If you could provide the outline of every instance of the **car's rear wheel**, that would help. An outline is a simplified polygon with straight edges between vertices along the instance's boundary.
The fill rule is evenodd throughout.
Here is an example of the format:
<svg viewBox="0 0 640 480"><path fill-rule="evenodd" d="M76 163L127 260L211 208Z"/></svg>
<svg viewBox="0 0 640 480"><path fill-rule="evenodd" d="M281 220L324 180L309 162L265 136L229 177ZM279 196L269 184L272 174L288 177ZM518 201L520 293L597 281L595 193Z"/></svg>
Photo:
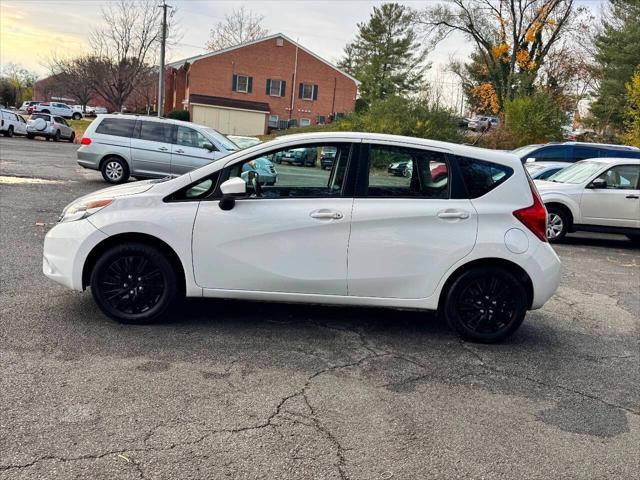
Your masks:
<svg viewBox="0 0 640 480"><path fill-rule="evenodd" d="M73 119L76 120L80 120L82 117L83 116L79 113L74 113L72 116Z"/></svg>
<svg viewBox="0 0 640 480"><path fill-rule="evenodd" d="M127 181L129 177L129 168L125 161L116 157L111 157L106 159L103 163L101 170L104 180L108 182L108 183L117 184L123 183Z"/></svg>
<svg viewBox="0 0 640 480"><path fill-rule="evenodd" d="M6 130L5 136L9 137L13 137L14 133L13 126L9 126L7 132Z"/></svg>
<svg viewBox="0 0 640 480"><path fill-rule="evenodd" d="M141 243L126 243L107 250L97 261L91 273L90 284L93 297L101 311L111 318L123 323L147 324L156 321L164 315L176 299L178 287L176 271L166 256L155 247Z"/></svg>
<svg viewBox="0 0 640 480"><path fill-rule="evenodd" d="M69 141L70 143L74 143L75 137L75 132L72 132L71 137L70 135Z"/></svg>
<svg viewBox="0 0 640 480"><path fill-rule="evenodd" d="M59 130L57 130L54 135L53 137L53 141L55 142L59 142L61 135Z"/></svg>
<svg viewBox="0 0 640 480"><path fill-rule="evenodd" d="M547 237L550 243L560 242L565 236L568 230L568 219L566 213L561 209L554 206L547 207L548 214L547 221Z"/></svg>
<svg viewBox="0 0 640 480"><path fill-rule="evenodd" d="M463 338L471 341L483 343L494 343L505 339L514 333L524 320L528 303L526 290L520 281L508 271L501 268L491 267L469 269L454 281L448 291L445 302L444 309L445 316L450 327L460 334Z"/></svg>

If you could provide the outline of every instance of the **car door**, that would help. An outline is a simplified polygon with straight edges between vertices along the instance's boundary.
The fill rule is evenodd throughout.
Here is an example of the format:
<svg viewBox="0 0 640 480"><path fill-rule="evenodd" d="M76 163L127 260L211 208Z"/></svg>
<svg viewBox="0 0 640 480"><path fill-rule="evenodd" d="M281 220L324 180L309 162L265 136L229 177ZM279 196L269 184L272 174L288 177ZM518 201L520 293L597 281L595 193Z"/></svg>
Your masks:
<svg viewBox="0 0 640 480"><path fill-rule="evenodd" d="M17 133L21 135L26 135L27 131L26 130L26 121L21 115L17 115L18 123L17 121L16 132Z"/></svg>
<svg viewBox="0 0 640 480"><path fill-rule="evenodd" d="M473 249L477 231L477 215L470 199L451 199L452 171L449 154L442 150L407 147L400 144L366 144L366 172L358 175L359 180L354 201L348 263L348 290L350 296L414 299L428 297L433 293L438 283L449 268ZM388 164L401 161L411 162L413 166L410 177L398 177L387 174Z"/></svg>
<svg viewBox="0 0 640 480"><path fill-rule="evenodd" d="M618 165L608 169L596 178L606 180L606 188L595 189L587 187L582 194L580 205L582 223L586 224L617 227L640 228L640 185L638 184L640 176L640 165Z"/></svg>
<svg viewBox="0 0 640 480"><path fill-rule="evenodd" d="M294 167L279 167L278 180L274 186L263 185L256 190L248 183L248 196L237 200L231 210L221 210L218 200L201 202L194 225L192 243L194 276L198 285L209 291L215 289L306 294L347 295L347 249L353 198L350 189L352 174L349 167L355 148L350 142L332 142L338 153L331 171L318 168L304 170ZM245 164L259 158L273 159L277 151L257 155L224 168L220 180L241 176Z"/></svg>
<svg viewBox="0 0 640 480"><path fill-rule="evenodd" d="M171 173L174 175L180 175L205 165L217 159L219 151L209 139L195 129L181 125L176 125L176 133L175 142L172 147ZM206 148L207 145L212 148Z"/></svg>
<svg viewBox="0 0 640 480"><path fill-rule="evenodd" d="M171 174L172 145L173 129L174 125L163 121L140 120L136 125L134 136L131 141L132 175L137 175L154 177L161 176L167 176Z"/></svg>
<svg viewBox="0 0 640 480"><path fill-rule="evenodd" d="M67 122L63 117L56 117L56 122L59 123L60 128L62 137L66 138L70 138L72 134L72 129Z"/></svg>

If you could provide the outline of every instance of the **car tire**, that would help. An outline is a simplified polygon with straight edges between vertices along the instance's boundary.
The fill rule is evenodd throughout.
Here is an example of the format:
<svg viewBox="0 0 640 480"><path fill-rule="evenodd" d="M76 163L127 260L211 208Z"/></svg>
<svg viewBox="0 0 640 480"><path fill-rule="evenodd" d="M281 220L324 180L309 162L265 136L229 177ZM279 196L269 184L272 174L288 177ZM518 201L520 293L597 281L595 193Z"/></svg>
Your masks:
<svg viewBox="0 0 640 480"><path fill-rule="evenodd" d="M122 323L137 324L147 324L155 322L164 316L175 301L178 294L178 283L176 271L167 257L155 247L142 243L131 242L113 247L100 256L91 272L90 283L93 298L102 312L109 317Z"/></svg>
<svg viewBox="0 0 640 480"><path fill-rule="evenodd" d="M72 133L69 139L68 138L69 143L74 143L75 139L75 132L72 132Z"/></svg>
<svg viewBox="0 0 640 480"><path fill-rule="evenodd" d="M512 335L521 325L526 314L528 302L527 293L523 285L515 276L505 269L495 267L471 268L456 278L449 288L445 299L444 312L448 325L460 335L463 339L480 343L494 343L502 341Z"/></svg>
<svg viewBox="0 0 640 480"><path fill-rule="evenodd" d="M12 138L14 134L13 126L9 126L9 127L6 133L5 132L5 136Z"/></svg>
<svg viewBox="0 0 640 480"><path fill-rule="evenodd" d="M36 137L32 134L28 133L26 135L27 139L33 139Z"/></svg>
<svg viewBox="0 0 640 480"><path fill-rule="evenodd" d="M54 142L59 142L61 137L60 131L58 129L52 138Z"/></svg>
<svg viewBox="0 0 640 480"><path fill-rule="evenodd" d="M547 208L548 213L547 222L547 238L550 243L556 243L562 241L568 232L569 224L569 220L565 211L560 208L553 206Z"/></svg>
<svg viewBox="0 0 640 480"><path fill-rule="evenodd" d="M74 113L72 116L72 119L75 120L80 120L82 117L82 115L78 113Z"/></svg>
<svg viewBox="0 0 640 480"><path fill-rule="evenodd" d="M50 114L50 111L47 109L41 111L43 112L41 113Z"/></svg>
<svg viewBox="0 0 640 480"><path fill-rule="evenodd" d="M112 184L120 184L125 182L129 179L130 173L127 163L123 159L116 157L109 157L103 161L101 169L102 175L105 181Z"/></svg>
<svg viewBox="0 0 640 480"><path fill-rule="evenodd" d="M636 245L640 245L640 235L626 235L629 240L634 244Z"/></svg>

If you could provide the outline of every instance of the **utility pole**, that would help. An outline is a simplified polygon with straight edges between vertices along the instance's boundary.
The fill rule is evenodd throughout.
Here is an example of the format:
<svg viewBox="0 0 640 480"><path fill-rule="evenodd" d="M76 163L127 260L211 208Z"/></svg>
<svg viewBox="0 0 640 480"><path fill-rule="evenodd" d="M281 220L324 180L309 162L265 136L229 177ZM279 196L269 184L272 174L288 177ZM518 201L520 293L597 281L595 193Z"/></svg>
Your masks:
<svg viewBox="0 0 640 480"><path fill-rule="evenodd" d="M157 113L158 117L162 117L164 108L164 91L165 69L165 54L167 30L167 8L173 8L166 4L166 0L163 0L163 4L158 6L163 9L163 14L161 38L160 61L158 100L158 104Z"/></svg>

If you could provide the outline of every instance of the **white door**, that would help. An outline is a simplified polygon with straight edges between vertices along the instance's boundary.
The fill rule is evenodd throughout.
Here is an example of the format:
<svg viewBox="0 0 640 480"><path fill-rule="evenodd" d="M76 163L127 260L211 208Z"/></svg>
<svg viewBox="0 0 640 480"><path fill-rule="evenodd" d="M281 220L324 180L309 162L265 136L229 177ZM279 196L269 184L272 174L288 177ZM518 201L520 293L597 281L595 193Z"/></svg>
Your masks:
<svg viewBox="0 0 640 480"><path fill-rule="evenodd" d="M449 199L450 173L445 154L441 152L380 145L370 145L368 184L363 188L359 186L353 209L351 235L349 246L348 291L351 296L415 299L429 297L448 269L473 249L477 231L477 215L469 199ZM402 161L412 162L411 177L397 176L386 172L389 164Z"/></svg>
<svg viewBox="0 0 640 480"><path fill-rule="evenodd" d="M206 289L224 289L253 291L337 295L347 295L347 248L353 199L342 192L351 145L345 142L339 146L337 159L331 172L319 168L279 167L276 185L258 187L258 191L248 184L249 197L236 200L234 208L225 211L220 208L218 200L202 201L194 224L192 245L194 273L197 284ZM220 178L240 177L243 165L254 158L224 168ZM260 158L273 157L260 154Z"/></svg>
<svg viewBox="0 0 640 480"><path fill-rule="evenodd" d="M212 142L199 132L191 128L179 125L177 126L176 141L172 146L171 175L180 175L205 165L222 157L219 151L214 145L214 150L205 149L205 145L209 145L213 146Z"/></svg>
<svg viewBox="0 0 640 480"><path fill-rule="evenodd" d="M131 140L132 174L148 175L152 177L159 176L168 176L171 172L172 147L173 125L158 121L140 121L136 128L137 133Z"/></svg>
<svg viewBox="0 0 640 480"><path fill-rule="evenodd" d="M640 174L640 165L618 165L601 174L598 178L607 181L607 187L602 189L586 188L582 195L580 205L583 224L619 227L640 228L640 190L638 185Z"/></svg>

